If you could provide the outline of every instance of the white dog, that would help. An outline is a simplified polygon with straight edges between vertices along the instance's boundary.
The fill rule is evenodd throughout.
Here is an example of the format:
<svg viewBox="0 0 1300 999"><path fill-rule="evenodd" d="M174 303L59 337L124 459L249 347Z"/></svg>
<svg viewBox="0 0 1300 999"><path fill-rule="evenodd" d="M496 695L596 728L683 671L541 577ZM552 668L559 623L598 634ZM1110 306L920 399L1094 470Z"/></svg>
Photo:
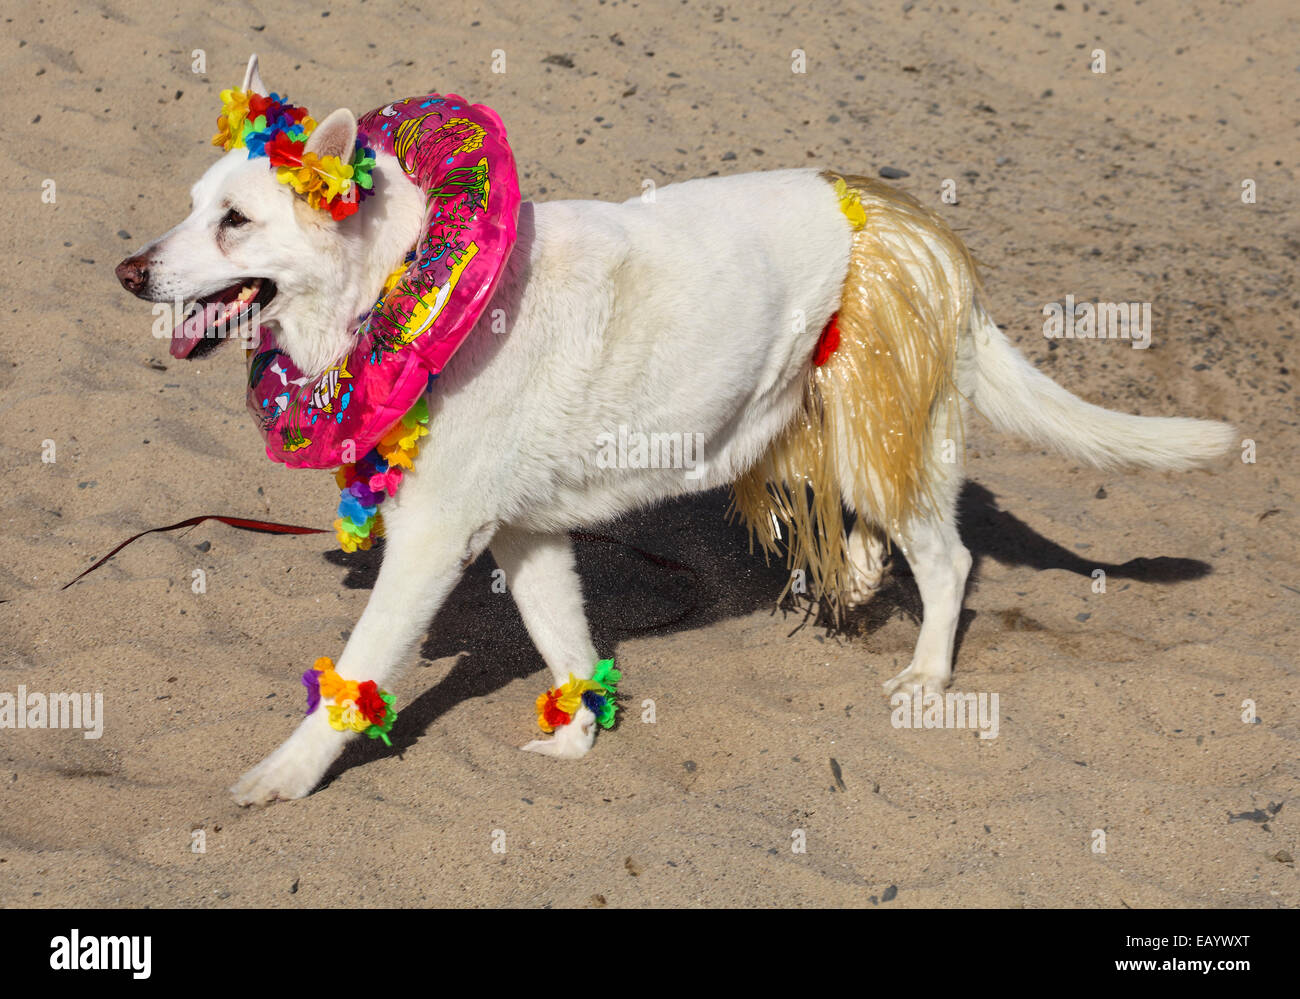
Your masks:
<svg viewBox="0 0 1300 999"><path fill-rule="evenodd" d="M1095 465L1182 469L1205 463L1233 444L1230 426L1188 419L1135 417L1096 408L1056 385L1018 354L985 311L970 258L941 221L905 197L858 178L856 187L867 221L857 233L832 182L813 168L687 181L660 189L652 202L560 201L522 206L517 244L489 309L429 394L430 432L401 494L385 505L385 557L373 593L338 662L339 674L392 681L463 571L488 548L508 581L531 637L556 680L590 677L599 657L589 634L568 531L668 498L731 485L748 474L780 478L780 442L802 420L832 477L820 516L837 519L842 497L858 520L827 543L844 549L843 571L823 578L825 595L860 603L879 583L885 535L907 555L923 600L924 617L912 662L885 690L942 689L950 679L955 632L971 557L959 538L954 517L961 467L940 461L941 439L971 407L997 427ZM123 284L145 300L210 302L257 297L263 322L302 371L316 376L351 350L349 322L367 310L420 231L426 200L390 156L379 155L374 196L358 214L338 222L311 210L261 162L232 149L193 186L190 217L118 267ZM911 401L845 398L848 381L827 375L814 392L812 356L832 315L847 306L846 282L868 265L852 259L871 239L888 264L876 277L888 282L907 312L940 332L935 343L910 343L912 365L930 364L941 392ZM352 736L333 730L319 710L232 789L244 805L308 795ZM686 435L705 444L689 475L679 467L607 467L597 444L621 430ZM523 748L559 757L581 758L594 743L594 716L584 706L569 724ZM351 112L340 109L321 122L308 147L349 157L357 129ZM879 439L894 406L920 406L920 435L897 451ZM887 496L888 471L871 465L878 444L918 486L910 505ZM795 472L781 502L798 507L815 476ZM266 94L253 57L243 89ZM858 344L845 346L846 362L870 367ZM855 412L875 404L875 424L853 423ZM905 330L880 329L905 353ZM490 329L494 308L504 312L505 331ZM780 526L750 523L768 541ZM814 417L823 409L841 421L818 425Z"/></svg>

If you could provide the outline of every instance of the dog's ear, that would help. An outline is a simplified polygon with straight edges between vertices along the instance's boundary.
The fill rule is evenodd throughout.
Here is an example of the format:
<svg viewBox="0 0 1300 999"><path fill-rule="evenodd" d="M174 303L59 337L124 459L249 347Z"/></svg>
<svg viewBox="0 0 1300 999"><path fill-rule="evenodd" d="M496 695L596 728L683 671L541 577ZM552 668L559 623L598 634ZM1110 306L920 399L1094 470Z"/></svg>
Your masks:
<svg viewBox="0 0 1300 999"><path fill-rule="evenodd" d="M341 108L334 111L318 124L307 140L305 151L314 153L321 157L335 155L345 164L350 162L353 154L357 130L357 122L351 111L345 108Z"/></svg>
<svg viewBox="0 0 1300 999"><path fill-rule="evenodd" d="M267 97L269 93L261 79L258 66L258 58L256 54L252 54L247 65L242 90L246 93L251 92Z"/></svg>

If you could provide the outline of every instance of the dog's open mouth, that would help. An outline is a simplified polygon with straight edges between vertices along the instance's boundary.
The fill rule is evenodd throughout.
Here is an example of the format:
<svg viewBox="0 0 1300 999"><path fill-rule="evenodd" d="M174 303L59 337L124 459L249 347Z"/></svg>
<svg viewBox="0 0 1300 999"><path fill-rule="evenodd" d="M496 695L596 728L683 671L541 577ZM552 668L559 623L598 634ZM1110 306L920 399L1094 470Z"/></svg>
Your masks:
<svg viewBox="0 0 1300 999"><path fill-rule="evenodd" d="M239 339L248 343L256 334L260 311L268 305L277 292L273 281L262 278L245 278L216 293L197 299L187 310L185 317L172 331L170 353L177 358L201 357L212 351L222 342L229 339Z"/></svg>

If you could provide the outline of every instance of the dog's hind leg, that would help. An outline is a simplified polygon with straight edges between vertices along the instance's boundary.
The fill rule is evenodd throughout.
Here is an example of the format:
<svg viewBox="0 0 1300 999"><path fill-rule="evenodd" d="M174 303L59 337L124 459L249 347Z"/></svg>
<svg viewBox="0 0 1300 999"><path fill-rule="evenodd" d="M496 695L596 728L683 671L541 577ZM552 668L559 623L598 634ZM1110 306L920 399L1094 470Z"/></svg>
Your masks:
<svg viewBox="0 0 1300 999"><path fill-rule="evenodd" d="M913 696L925 691L940 692L951 679L954 646L967 579L972 563L971 555L961 541L956 524L956 499L961 483L961 475L950 470L946 476L931 478L931 490L934 506L920 508L895 537L913 572L923 602L923 615L920 633L912 660L908 667L883 685L887 695L901 690Z"/></svg>
<svg viewBox="0 0 1300 999"><path fill-rule="evenodd" d="M464 571L486 548L497 526L476 521L472 497L459 504L446 501L443 515L430 517L427 506L410 501L428 499L416 496L413 481L401 499L407 502L385 511L386 539L383 563L367 605L335 667L342 678L373 681L382 688L394 677L425 632L426 627ZM355 733L333 730L323 704L301 722L296 731L274 752L246 774L231 789L237 802L245 806L309 795Z"/></svg>
<svg viewBox="0 0 1300 999"><path fill-rule="evenodd" d="M591 678L598 660L585 615L580 579L576 570L571 541L566 534L537 534L514 528L503 528L490 546L493 556L503 571L533 642L552 673L555 687L565 684L570 674L582 680ZM535 740L521 747L525 750L572 760L583 756L592 746L597 726L594 713L582 705L570 723L557 728L552 738Z"/></svg>
<svg viewBox="0 0 1300 999"><path fill-rule="evenodd" d="M860 606L868 602L879 588L884 573L885 557L885 542L882 536L869 519L859 514L847 541L847 583L844 594L844 602L849 607Z"/></svg>

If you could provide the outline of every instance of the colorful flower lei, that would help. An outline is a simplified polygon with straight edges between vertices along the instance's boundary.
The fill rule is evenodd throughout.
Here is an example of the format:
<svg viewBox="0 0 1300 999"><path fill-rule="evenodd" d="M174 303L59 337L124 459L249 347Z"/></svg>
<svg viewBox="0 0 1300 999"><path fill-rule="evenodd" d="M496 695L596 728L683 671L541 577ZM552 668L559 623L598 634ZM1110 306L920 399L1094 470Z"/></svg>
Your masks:
<svg viewBox="0 0 1300 999"><path fill-rule="evenodd" d="M614 668L613 659L600 660L591 679L578 679L571 672L566 683L539 696L536 702L539 729L548 734L556 728L570 723L580 707L584 706L592 711L601 727L609 729L614 723L617 706L615 699L617 683L621 680L621 672Z"/></svg>
<svg viewBox="0 0 1300 999"><path fill-rule="evenodd" d="M417 440L428 433L427 425L430 417L425 396L421 396L410 410L379 442L374 449L357 462L341 466L335 473L341 496L338 510L339 518L332 522L342 551L370 550L374 537L383 537L382 515L378 511L379 504L395 493L402 483L405 470L411 470L419 451Z"/></svg>
<svg viewBox="0 0 1300 999"><path fill-rule="evenodd" d="M357 682L343 679L334 669L333 661L326 656L317 659L313 667L302 674L302 682L307 690L307 715L311 715L323 699L335 701L327 707L330 726L339 731L350 730L366 734L370 738L378 738L391 748L389 735L398 713L393 707L394 695L378 688L374 681Z"/></svg>
<svg viewBox="0 0 1300 999"><path fill-rule="evenodd" d="M289 186L313 208L326 210L337 221L357 212L360 202L373 191L374 151L365 145L357 145L348 165L333 155L321 157L305 150L306 142L317 126L305 108L290 104L278 94L262 95L237 89L221 91L222 111L217 120L218 130L211 143L228 151L235 148L247 148L249 158L266 157L275 169L277 180Z"/></svg>

